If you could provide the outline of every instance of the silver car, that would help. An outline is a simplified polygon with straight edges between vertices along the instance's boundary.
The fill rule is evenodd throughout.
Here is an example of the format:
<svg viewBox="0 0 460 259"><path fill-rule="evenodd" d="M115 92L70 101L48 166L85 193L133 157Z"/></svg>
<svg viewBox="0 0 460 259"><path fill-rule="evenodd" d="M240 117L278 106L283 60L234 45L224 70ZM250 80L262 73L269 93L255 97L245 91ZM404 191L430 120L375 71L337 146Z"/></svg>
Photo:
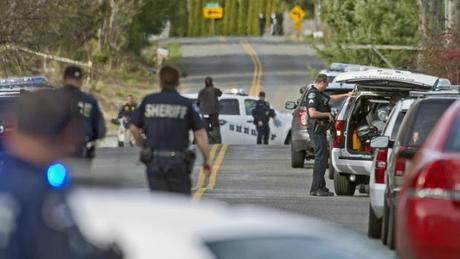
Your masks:
<svg viewBox="0 0 460 259"><path fill-rule="evenodd" d="M410 91L429 91L435 88L438 82L438 78L431 76L403 71L384 69L373 70L343 73L336 77L335 81L343 83L352 83L356 84L356 96L348 98L345 103L336 119L335 129L336 133L332 144L331 157L334 173L334 185L337 195L343 195L352 196L358 184L367 184L369 181L369 173L371 169L373 154L370 145L371 138L380 134L385 124L385 120L388 116L389 111L391 107L390 103L395 99L407 96Z"/></svg>

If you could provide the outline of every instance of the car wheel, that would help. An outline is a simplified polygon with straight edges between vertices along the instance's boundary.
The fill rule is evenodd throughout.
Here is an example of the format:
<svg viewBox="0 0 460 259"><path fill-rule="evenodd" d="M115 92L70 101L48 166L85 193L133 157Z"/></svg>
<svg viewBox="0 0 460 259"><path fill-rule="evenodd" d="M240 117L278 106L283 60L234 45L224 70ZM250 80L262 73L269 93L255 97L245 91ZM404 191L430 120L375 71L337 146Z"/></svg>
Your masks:
<svg viewBox="0 0 460 259"><path fill-rule="evenodd" d="M383 245L385 245L387 244L388 234L388 229L389 213L389 209L387 203L386 196L385 194L384 203L383 214L381 228L381 240Z"/></svg>
<svg viewBox="0 0 460 259"><path fill-rule="evenodd" d="M329 164L328 173L329 179L333 180L334 179L335 171L335 170L332 164L332 160L330 158L329 160Z"/></svg>
<svg viewBox="0 0 460 259"><path fill-rule="evenodd" d="M300 152L295 151L292 145L291 146L291 164L292 168L302 168L304 167L305 159L306 154L305 151L298 151Z"/></svg>
<svg viewBox="0 0 460 259"><path fill-rule="evenodd" d="M334 177L334 185L336 194L340 196L353 196L356 188L356 183L350 181L348 175L343 175L336 171Z"/></svg>
<svg viewBox="0 0 460 259"><path fill-rule="evenodd" d="M369 203L369 215L368 232L368 236L371 238L379 238L381 234L382 224L382 219L377 218L377 217L374 212L371 205Z"/></svg>
<svg viewBox="0 0 460 259"><path fill-rule="evenodd" d="M388 223L388 228L387 241L387 245L391 250L395 249L395 217L393 209L390 207L389 206Z"/></svg>
<svg viewBox="0 0 460 259"><path fill-rule="evenodd" d="M120 141L118 141L118 147L124 147L124 142Z"/></svg>

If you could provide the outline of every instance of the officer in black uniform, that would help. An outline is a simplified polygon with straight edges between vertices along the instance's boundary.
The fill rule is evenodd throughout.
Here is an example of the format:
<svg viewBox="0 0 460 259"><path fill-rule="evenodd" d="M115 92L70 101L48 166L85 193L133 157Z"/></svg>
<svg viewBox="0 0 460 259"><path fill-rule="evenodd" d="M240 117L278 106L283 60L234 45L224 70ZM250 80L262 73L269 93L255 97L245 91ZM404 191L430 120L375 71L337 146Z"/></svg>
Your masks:
<svg viewBox="0 0 460 259"><path fill-rule="evenodd" d="M78 120L78 114L73 114L66 95L56 90L42 90L34 93L28 93L21 97L11 109L9 116L12 126L5 139L4 151L2 150L0 168L0 258L17 259L56 259L71 258L75 259L122 258L120 254L111 249L106 251L100 250L86 241L79 231L73 219L65 199L66 190L69 185L69 176L64 165L54 162L63 158L75 143L80 141L78 134L79 128L83 126L82 120Z"/></svg>
<svg viewBox="0 0 460 259"><path fill-rule="evenodd" d="M256 128L258 133L257 138L257 144L262 144L262 139L264 144L269 144L270 129L269 124L270 118L275 118L275 114L274 110L270 108L270 104L265 100L266 94L262 90L259 94L259 100L256 101L252 110L252 114Z"/></svg>
<svg viewBox="0 0 460 259"><path fill-rule="evenodd" d="M209 150L207 134L205 126L198 113L193 106L192 100L181 96L177 90L180 75L179 70L172 66L166 65L160 69L159 73L161 92L149 95L144 98L139 106L132 115L131 120L132 125L130 127L137 144L145 147L143 154L141 158L147 167L147 176L150 189L154 191L163 191L179 193L191 195L191 183L190 176L193 165L192 160L189 156L187 150L189 146L189 131L193 130L196 144L200 150L204 158L203 169L208 174L210 169L209 162ZM141 128L146 137L145 144L141 135ZM153 155L151 159L149 156L149 153Z"/></svg>
<svg viewBox="0 0 460 259"><path fill-rule="evenodd" d="M88 94L81 91L84 76L81 68L77 66L69 66L65 69L64 76L64 87L61 89L72 97L72 107L80 112L84 119L85 123L85 136L84 140L76 149L75 156L90 159L94 158L95 154L95 141L104 137L106 133L105 121L103 115L95 98Z"/></svg>
<svg viewBox="0 0 460 259"><path fill-rule="evenodd" d="M119 119L124 118L128 121L132 112L136 109L137 105L134 101L133 96L129 94L127 103L124 104L120 109L118 116Z"/></svg>
<svg viewBox="0 0 460 259"><path fill-rule="evenodd" d="M342 99L352 95L352 92L344 94L334 95L329 96L324 93L328 85L327 75L323 74L319 74L316 79L314 84L308 91L307 95L308 123L307 128L315 153L315 157L313 173L313 181L311 186L310 193L313 196L331 196L335 195L326 188L326 183L324 177L326 169L328 165L329 146L326 134L330 124L334 121L334 117L330 112L329 100L334 100L333 101Z"/></svg>

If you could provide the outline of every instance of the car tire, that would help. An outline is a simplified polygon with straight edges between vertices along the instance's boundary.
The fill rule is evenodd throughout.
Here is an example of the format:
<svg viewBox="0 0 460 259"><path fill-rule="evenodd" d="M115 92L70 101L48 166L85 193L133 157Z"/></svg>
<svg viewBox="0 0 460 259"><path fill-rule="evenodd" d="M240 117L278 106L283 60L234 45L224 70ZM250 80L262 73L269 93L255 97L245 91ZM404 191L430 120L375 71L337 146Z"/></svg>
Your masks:
<svg viewBox="0 0 460 259"><path fill-rule="evenodd" d="M371 205L369 203L369 215L368 232L368 236L375 239L380 238L381 234L382 226L382 219L377 218L377 217L374 212Z"/></svg>
<svg viewBox="0 0 460 259"><path fill-rule="evenodd" d="M384 203L383 214L382 218L381 231L381 240L383 245L385 245L387 244L388 234L388 229L389 213L389 209L387 203L386 196L385 194Z"/></svg>
<svg viewBox="0 0 460 259"><path fill-rule="evenodd" d="M335 191L338 196L353 196L356 189L356 183L350 181L348 175L343 175L336 171L334 177L334 183Z"/></svg>
<svg viewBox="0 0 460 259"><path fill-rule="evenodd" d="M392 208L389 208L388 226L387 243L388 248L389 248L392 250L396 249L395 248L395 216Z"/></svg>
<svg viewBox="0 0 460 259"><path fill-rule="evenodd" d="M330 180L333 180L334 179L335 171L335 170L332 164L332 160L330 159L329 158L329 162L328 175Z"/></svg>
<svg viewBox="0 0 460 259"><path fill-rule="evenodd" d="M118 147L124 147L124 142L118 141Z"/></svg>
<svg viewBox="0 0 460 259"><path fill-rule="evenodd" d="M305 151L298 151L300 152L295 151L292 145L291 146L291 164L292 168L302 168L304 167L305 159L306 154Z"/></svg>

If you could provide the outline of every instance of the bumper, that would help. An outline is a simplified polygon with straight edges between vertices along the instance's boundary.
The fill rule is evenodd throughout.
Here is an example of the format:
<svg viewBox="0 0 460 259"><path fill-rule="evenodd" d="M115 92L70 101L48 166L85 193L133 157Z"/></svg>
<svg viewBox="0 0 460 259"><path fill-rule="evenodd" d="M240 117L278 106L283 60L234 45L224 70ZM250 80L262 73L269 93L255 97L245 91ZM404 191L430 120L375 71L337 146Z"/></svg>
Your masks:
<svg viewBox="0 0 460 259"><path fill-rule="evenodd" d="M397 248L402 257L400 258L419 258L423 259L434 258L445 258L443 259L457 258L460 254L460 220L460 204L454 204L451 200L447 200L428 198L416 198L405 195L401 195L398 199L397 217L398 223L397 234Z"/></svg>
<svg viewBox="0 0 460 259"><path fill-rule="evenodd" d="M299 130L293 130L291 133L292 142L293 148L296 152L307 150L311 148L310 142L310 138L308 133L306 129L303 129Z"/></svg>
<svg viewBox="0 0 460 259"><path fill-rule="evenodd" d="M382 218L383 217L384 197L386 186L385 184L375 184L370 183L369 193L370 203L373 210L375 214L378 218Z"/></svg>
<svg viewBox="0 0 460 259"><path fill-rule="evenodd" d="M372 164L372 160L354 159L345 159L341 157L341 149L337 148L333 148L331 152L331 158L334 169L338 172L346 173L349 174L369 176L369 173L371 169Z"/></svg>

